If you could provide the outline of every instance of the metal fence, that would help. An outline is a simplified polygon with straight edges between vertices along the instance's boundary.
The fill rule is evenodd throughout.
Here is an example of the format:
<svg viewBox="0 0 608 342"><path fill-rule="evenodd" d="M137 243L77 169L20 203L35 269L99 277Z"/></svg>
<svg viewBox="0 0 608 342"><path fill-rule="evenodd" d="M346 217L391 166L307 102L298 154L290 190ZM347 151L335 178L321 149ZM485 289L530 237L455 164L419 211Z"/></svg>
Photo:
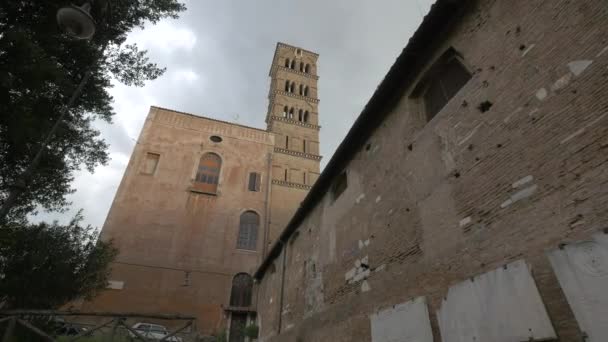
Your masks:
<svg viewBox="0 0 608 342"><path fill-rule="evenodd" d="M74 341L89 342L123 342L132 341L157 342L161 341L174 342L197 342L210 340L198 334L195 325L195 317L176 315L129 313L99 312L82 312L39 310L13 310L9 311L0 311L0 330L1 342L70 342Z"/></svg>

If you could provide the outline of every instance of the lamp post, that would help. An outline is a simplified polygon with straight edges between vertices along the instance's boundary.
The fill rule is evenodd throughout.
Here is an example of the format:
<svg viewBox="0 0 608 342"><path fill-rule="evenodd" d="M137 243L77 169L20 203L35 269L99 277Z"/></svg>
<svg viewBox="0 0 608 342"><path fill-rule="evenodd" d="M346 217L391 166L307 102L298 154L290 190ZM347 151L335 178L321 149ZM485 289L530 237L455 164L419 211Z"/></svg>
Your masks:
<svg viewBox="0 0 608 342"><path fill-rule="evenodd" d="M5 221L11 208L17 203L17 199L27 188L26 184L33 175L41 160L45 150L51 141L68 112L82 92L84 87L90 78L92 73L89 68L85 73L79 84L72 94L68 102L62 109L59 117L41 144L39 149L30 163L14 184L10 188L8 196L0 208L0 223ZM78 39L89 39L94 35L96 26L94 20L90 14L91 2L86 2L80 7L72 5L58 9L56 17L59 26L67 32L71 36Z"/></svg>

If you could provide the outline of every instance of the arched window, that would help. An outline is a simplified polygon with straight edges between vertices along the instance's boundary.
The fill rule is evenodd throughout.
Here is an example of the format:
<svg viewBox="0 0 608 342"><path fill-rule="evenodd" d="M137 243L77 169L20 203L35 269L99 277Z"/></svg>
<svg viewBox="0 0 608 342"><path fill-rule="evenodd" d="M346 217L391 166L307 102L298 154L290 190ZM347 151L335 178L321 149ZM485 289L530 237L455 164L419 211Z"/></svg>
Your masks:
<svg viewBox="0 0 608 342"><path fill-rule="evenodd" d="M294 115L294 108L292 107L289 112L289 118L292 119L293 119Z"/></svg>
<svg viewBox="0 0 608 342"><path fill-rule="evenodd" d="M294 60L292 60L290 66L290 68L295 70L295 65L296 61Z"/></svg>
<svg viewBox="0 0 608 342"><path fill-rule="evenodd" d="M237 307L247 307L251 305L252 294L253 280L249 274L245 273L240 273L235 275L232 282L232 286L230 300L230 306Z"/></svg>
<svg viewBox="0 0 608 342"><path fill-rule="evenodd" d="M309 88L307 85L304 89L304 96L308 96L309 92Z"/></svg>
<svg viewBox="0 0 608 342"><path fill-rule="evenodd" d="M285 61L285 67L288 68L289 68L290 64L290 61L288 57Z"/></svg>
<svg viewBox="0 0 608 342"><path fill-rule="evenodd" d="M300 66L299 70L300 72L304 72L304 63L302 62L300 62Z"/></svg>
<svg viewBox="0 0 608 342"><path fill-rule="evenodd" d="M304 91L304 86L301 84L300 83L299 90L299 95L303 95Z"/></svg>
<svg viewBox="0 0 608 342"><path fill-rule="evenodd" d="M283 110L283 117L287 117L288 108L286 105Z"/></svg>
<svg viewBox="0 0 608 342"><path fill-rule="evenodd" d="M303 119L304 122L308 122L309 118L309 112L307 111L305 111Z"/></svg>
<svg viewBox="0 0 608 342"><path fill-rule="evenodd" d="M290 93L294 93L295 89L295 82L292 82L289 90Z"/></svg>
<svg viewBox="0 0 608 342"><path fill-rule="evenodd" d="M289 92L290 85L290 81L288 80L286 80L285 83L285 91L288 92Z"/></svg>
<svg viewBox="0 0 608 342"><path fill-rule="evenodd" d="M216 154L212 153L206 153L201 157L198 168L194 184L194 189L202 192L209 193L216 193L218 184L221 166L221 161L220 157Z"/></svg>
<svg viewBox="0 0 608 342"><path fill-rule="evenodd" d="M310 64L306 64L304 68L304 72L306 73L310 73Z"/></svg>
<svg viewBox="0 0 608 342"><path fill-rule="evenodd" d="M259 222L259 215L252 211L246 211L241 215L238 235L237 242L237 248L240 249L252 250L256 250L257 242L257 238Z"/></svg>
<svg viewBox="0 0 608 342"><path fill-rule="evenodd" d="M298 115L298 119L301 123L303 120L303 111L304 110L300 109Z"/></svg>

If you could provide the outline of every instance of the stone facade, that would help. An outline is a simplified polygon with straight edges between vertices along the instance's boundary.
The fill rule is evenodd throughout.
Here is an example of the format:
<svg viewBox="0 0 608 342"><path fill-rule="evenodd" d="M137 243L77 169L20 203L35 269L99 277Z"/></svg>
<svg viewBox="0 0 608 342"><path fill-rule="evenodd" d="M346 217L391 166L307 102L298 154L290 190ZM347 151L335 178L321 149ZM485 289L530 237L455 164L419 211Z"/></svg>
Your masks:
<svg viewBox="0 0 608 342"><path fill-rule="evenodd" d="M296 217L256 273L259 285L257 313L263 341L389 341L373 338L370 318L385 309L423 296L432 336L424 341L456 341L455 336L442 336L437 312L445 308L458 285L475 282L493 272L513 270L514 264L527 266L556 336L562 341L581 341L592 333L583 329L580 317L574 318L571 299L566 297L547 254L600 234L608 234L608 70L608 12L604 1L523 1L440 1L436 3L320 177ZM433 76L433 70L448 50L470 72L470 78L430 121L420 88ZM590 257L583 261L601 277L608 275L608 265ZM586 302L608 303L605 293ZM463 316L476 305L470 301L461 307ZM347 186L340 194L340 178ZM486 326L499 324L488 319Z"/></svg>
<svg viewBox="0 0 608 342"><path fill-rule="evenodd" d="M236 275L242 273L251 275L261 261L266 247L273 238L273 227L285 226L294 210L313 184L319 172L317 89L316 63L318 55L279 42L271 70L270 106L267 117L268 129L262 130L157 107L151 108L120 185L101 233L101 239L112 240L121 252L112 266L111 287L94 300L83 304L82 310L193 315L197 317L197 329L204 334L215 334L226 328L235 315L246 315L250 321L254 316L255 295L249 305L235 307L231 300L231 288ZM309 86L306 97L279 91L278 84L286 78ZM257 232L242 235L241 222L245 213L253 213L258 219ZM307 120L282 115L277 108L288 105L307 109ZM308 64L307 73L278 66L285 58ZM200 183L200 174L219 169L218 177L209 184ZM220 166L203 161L210 155L221 162ZM289 146L284 143L286 135L290 140Z"/></svg>

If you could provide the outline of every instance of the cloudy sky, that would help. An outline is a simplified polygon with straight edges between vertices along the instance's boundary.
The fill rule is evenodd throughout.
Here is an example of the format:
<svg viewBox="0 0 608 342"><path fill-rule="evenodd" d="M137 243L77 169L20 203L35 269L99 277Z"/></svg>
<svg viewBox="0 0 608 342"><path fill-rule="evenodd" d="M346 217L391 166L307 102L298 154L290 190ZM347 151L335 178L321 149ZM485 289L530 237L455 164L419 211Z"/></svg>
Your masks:
<svg viewBox="0 0 608 342"><path fill-rule="evenodd" d="M84 209L85 221L97 227L102 226L150 106L154 105L264 129L269 81L268 72L277 40L319 53L319 113L321 128L320 146L325 165L375 89L428 11L432 0L328 0L286 1L266 0L247 1L241 0L191 0L186 2L188 9L178 20L164 20L156 25L132 32L129 40L148 50L152 60L168 69L163 76L141 88L128 87L118 84L111 90L116 114L113 125L99 123L98 127L109 144L111 160L108 165L98 167L93 174L86 171L78 172L73 186L78 191L69 197L73 204L67 214L41 214L40 218L65 220L80 208Z"/></svg>

